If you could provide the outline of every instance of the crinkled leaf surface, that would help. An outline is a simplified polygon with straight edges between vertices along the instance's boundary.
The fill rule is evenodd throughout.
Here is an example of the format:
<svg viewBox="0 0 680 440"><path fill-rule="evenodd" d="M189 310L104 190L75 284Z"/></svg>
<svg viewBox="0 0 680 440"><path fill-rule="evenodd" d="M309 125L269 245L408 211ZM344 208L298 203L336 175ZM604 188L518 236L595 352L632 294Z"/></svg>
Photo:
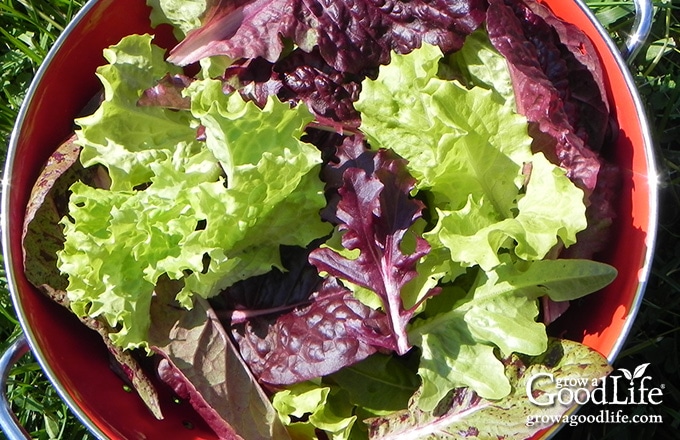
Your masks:
<svg viewBox="0 0 680 440"><path fill-rule="evenodd" d="M439 78L441 51L434 46L426 46L408 55L394 56L391 65L381 67L377 80L365 80L357 107L362 113L362 129L372 146L391 148L409 161L407 168L418 181L418 188L430 191L433 195L430 207L437 210L439 222L436 228L425 235L434 249L443 246L450 250L452 260L467 265L479 264L487 270L499 263L497 255L501 248L512 249L521 258L530 260L541 259L559 242L568 246L575 242L575 234L586 227L582 192L572 184L562 171L539 155L532 155L526 119L515 112L513 99L506 99L497 92L479 87L468 89L457 82ZM532 169L527 185L524 171L526 163L531 163ZM554 214L557 206L562 214ZM500 70L508 77L507 70Z"/></svg>
<svg viewBox="0 0 680 440"><path fill-rule="evenodd" d="M391 49L403 53L411 51L425 42L438 45L446 52L460 48L466 35L473 31L483 22L486 4L481 0L463 0L426 2L422 1L404 2L391 1L381 4L363 0L325 3L314 0L218 1L206 14L207 18L201 27L188 35L171 53L170 61L184 66L208 56L226 55L232 58L264 58L272 62L278 60L284 48L283 39L289 39L308 53L316 45L327 63L339 71L357 73L389 62Z"/></svg>
<svg viewBox="0 0 680 440"><path fill-rule="evenodd" d="M218 81L195 81L189 89L193 113L172 111L159 107L137 106L137 100L147 86L132 87L150 74L145 67L134 64L156 52L149 45L149 36L132 36L107 51L114 63L100 70L106 87L119 87L128 92L114 99L116 105L105 102L95 115L113 113L112 118L123 123L125 119L144 132L143 136L123 130L116 123L91 125L95 138L113 139L126 137L135 146L118 155L110 144L99 153L93 146L85 156L88 161L113 167L119 158L130 170L116 174L110 190L93 188L79 182L73 185L68 218L63 219L66 241L59 258L59 269L69 275L68 293L74 310L78 315L103 316L118 332L111 335L118 345L127 348L143 345L149 324L149 305L154 286L161 275L185 281L178 298L186 307L190 306L192 294L208 298L236 281L267 272L274 266L280 266L279 248L281 244L305 246L313 239L326 234L331 227L321 222L317 212L325 205L322 183L318 178L320 151L298 139L311 116L304 106L291 107L272 98L263 109L241 99L238 94L224 95ZM206 143L196 141L191 125L199 122L205 126ZM179 140L168 134L168 126L182 126L178 131L191 136ZM79 133L82 144L91 145L88 129ZM138 143L151 143L155 140L163 143L158 149Z"/></svg>
<svg viewBox="0 0 680 440"><path fill-rule="evenodd" d="M502 249L513 249L516 255L525 260L537 260L543 258L558 242L568 246L576 243L576 233L585 229L586 225L585 208L583 204L583 193L570 182L563 170L549 163L540 152L531 157L532 171L523 195L517 195L517 214L506 218L501 217L491 202L486 198L476 199L471 195L463 209L449 211L439 210L439 223L435 229L425 235L433 243L440 242L449 250L453 260L468 264L479 264L482 268L491 269L500 263L498 252Z"/></svg>
<svg viewBox="0 0 680 440"><path fill-rule="evenodd" d="M384 314L369 308L354 298L347 289L329 280L316 292L309 305L297 308L272 319L262 317L250 319L243 325L235 326L232 332L240 347L241 354L260 381L274 385L291 384L333 373L344 367L355 363L376 352L377 348L387 345L389 338L388 326Z"/></svg>
<svg viewBox="0 0 680 440"><path fill-rule="evenodd" d="M164 50L152 44L152 35L124 37L118 44L104 50L104 56L109 63L97 69L97 74L104 87L104 101L94 114L75 120L81 128L75 132L82 149L80 160L85 167L100 164L106 167L111 178L111 190L129 190L148 182L152 175L151 164L168 159L179 142L192 143L195 138L195 124L189 112L176 112L160 107L140 107L137 103L143 91L154 86L156 82L167 74L181 73L180 70L164 61Z"/></svg>
<svg viewBox="0 0 680 440"><path fill-rule="evenodd" d="M504 360L503 369L512 387L511 393L499 401L481 398L468 389L452 389L445 400L433 411L425 410L417 404L415 398L408 410L384 417L371 420L369 430L371 439L393 440L442 439L483 439L498 438L519 440L528 438L548 426L532 422L535 418L544 416L559 417L571 409L568 405L557 404L545 406L537 406L527 398L527 387L536 374L552 374L555 381L541 380L534 383L531 391L538 400L544 394L557 392L556 380L586 384L584 388L594 389L593 385L603 379L612 369L602 355L586 346L569 340L550 339L546 352L538 356L530 357L513 355Z"/></svg>
<svg viewBox="0 0 680 440"><path fill-rule="evenodd" d="M449 203L454 208L462 207L469 194L484 194L492 200L502 214L508 214L518 190L518 180L523 162L530 160L530 139L527 133L526 119L516 114L513 105L508 104L498 93L481 88L467 89L457 82L439 78L439 63L443 56L441 51L433 46L426 45L408 55L395 55L389 65L381 67L376 80L365 79L356 107L362 114L361 128L373 148L390 148L409 161L408 169L418 181L418 188L431 190L437 197L435 204Z"/></svg>

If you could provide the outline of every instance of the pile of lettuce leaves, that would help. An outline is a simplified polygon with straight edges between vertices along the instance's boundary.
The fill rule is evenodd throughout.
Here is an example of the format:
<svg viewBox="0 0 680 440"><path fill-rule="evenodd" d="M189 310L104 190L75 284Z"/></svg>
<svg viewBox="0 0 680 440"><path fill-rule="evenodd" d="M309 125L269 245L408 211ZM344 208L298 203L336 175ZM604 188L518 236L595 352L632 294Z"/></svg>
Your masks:
<svg viewBox="0 0 680 440"><path fill-rule="evenodd" d="M526 415L546 410L528 404L524 383L535 372L599 378L611 371L604 357L580 343L549 337L546 328L575 299L602 289L617 275L613 267L594 260L606 244L614 218L618 173L605 157L615 131L596 51L582 31L557 19L543 4L528 0L341 1L293 0L150 0L152 25L171 24L179 43L168 52L154 44L152 35L129 35L103 52L108 63L96 71L104 88L95 110L76 120L76 133L55 152L36 186L26 218L24 245L28 278L102 335L122 375L129 380L157 418L164 418L156 387L167 386L189 401L220 438L333 439L388 438L527 438L541 427L525 426Z"/></svg>

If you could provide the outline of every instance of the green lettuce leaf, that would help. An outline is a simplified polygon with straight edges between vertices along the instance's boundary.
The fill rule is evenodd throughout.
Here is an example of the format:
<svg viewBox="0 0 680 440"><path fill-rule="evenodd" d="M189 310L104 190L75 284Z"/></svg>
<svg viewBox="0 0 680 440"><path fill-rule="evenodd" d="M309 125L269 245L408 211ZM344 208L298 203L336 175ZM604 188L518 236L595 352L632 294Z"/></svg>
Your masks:
<svg viewBox="0 0 680 440"><path fill-rule="evenodd" d="M435 300L446 301L440 297L448 295L453 304L449 309L450 303L437 314L437 301L432 300L425 313L425 319L415 321L409 331L409 341L422 349L419 373L423 380L417 404L425 411L431 411L452 388L470 387L484 399L501 399L511 391L511 384L503 373L504 367L496 352L498 348L502 356L518 353L535 356L546 351L548 339L544 325L536 320L539 311L537 298L547 294L553 300L561 301L575 299L601 289L614 279L616 272L611 266L587 260L549 260L513 263L504 257L504 262L491 272L478 271L476 278L468 292L456 287L444 292Z"/></svg>
<svg viewBox="0 0 680 440"><path fill-rule="evenodd" d="M124 38L116 45L103 50L104 57L110 63L96 69L104 88L104 101L94 114L75 120L80 129L76 130L77 142L83 147L80 158L83 165L87 167L97 164L105 165L111 179L111 190L129 190L148 183L153 174L150 165L171 157L177 144L181 142L189 144L195 143L197 123L189 112L177 112L160 107L136 106L142 92L155 85L156 81L168 73L173 74L182 72L178 68L164 61L164 50L152 44L152 35L133 35Z"/></svg>
<svg viewBox="0 0 680 440"><path fill-rule="evenodd" d="M103 164L109 169L112 179L111 189L93 188L81 183L73 184L68 216L62 219L66 241L59 255L59 269L69 277L68 296L77 315L102 316L117 332L110 335L115 344L125 348L144 346L149 322L149 306L154 287L162 274L185 283L177 298L188 309L193 295L209 298L234 282L281 267L279 245L303 246L330 231L330 225L322 222L317 212L325 205L322 183L318 177L321 159L319 150L299 139L312 116L303 104L293 108L271 97L263 109L243 101L239 94L225 95L216 81L198 81L188 92L192 100L192 111L165 111L154 107L138 107L135 102L146 86L166 75L162 69L149 71L143 59L163 53L151 45L149 36L131 36L106 51L111 63L99 72L106 89L121 91L105 101L92 118L80 121L83 128L78 134L86 164ZM195 127L205 125L206 142L195 141ZM121 128L128 126L136 127L131 133Z"/></svg>
<svg viewBox="0 0 680 440"><path fill-rule="evenodd" d="M391 64L381 67L377 80L365 80L356 107L362 114L361 130L366 134L371 146L390 148L409 161L408 169L418 181L418 189L429 189L435 196L434 205L446 205L452 210L463 206L469 194L486 196L495 205L502 215L510 215L514 200L522 181L521 174L523 163L531 159L530 145L531 139L527 133L527 121L496 92L477 87L469 90L458 82L440 78L438 74L443 56L438 47L426 45L407 55L393 54Z"/></svg>
<svg viewBox="0 0 680 440"><path fill-rule="evenodd" d="M567 177L562 169L551 164L540 152L531 157L531 174L523 194L516 194L516 215L503 218L495 205L482 195L478 201L473 195L469 195L465 206L458 210L446 210L438 209L439 223L434 230L424 235L430 243L440 243L450 251L452 260L468 265L478 264L487 271L500 264L498 255L502 248L512 249L519 258L529 261L543 259L552 248L560 243L568 246L576 243L576 233L586 227L585 206L583 202L583 193Z"/></svg>
<svg viewBox="0 0 680 440"><path fill-rule="evenodd" d="M541 154L532 155L527 120L516 113L514 100L494 90L481 87L466 88L458 82L440 78L442 54L437 47L424 46L408 55L402 56L394 55L391 63L381 68L377 79L364 81L357 107L362 113L362 128L373 147L391 148L409 161L408 169L419 181L418 188L432 193L431 206L436 210L439 221L435 229L424 235L433 249L443 246L450 250L452 260L468 266L479 265L489 270L500 263L496 254L503 248L512 250L523 260L540 260L558 243L568 246L575 242L575 234L586 227L583 193L570 182L564 171L548 162ZM500 78L509 78L507 67L494 62L492 71L500 71ZM481 41L473 39L474 47L482 45ZM479 75L489 77L489 73L482 70Z"/></svg>
<svg viewBox="0 0 680 440"><path fill-rule="evenodd" d="M325 431L331 440L347 440L351 438L352 429L358 417L353 414L353 406L349 403L345 392L336 387L325 386L315 382L301 382L276 393L273 397L272 403L282 421L287 427L293 439L305 439L316 438L316 428Z"/></svg>

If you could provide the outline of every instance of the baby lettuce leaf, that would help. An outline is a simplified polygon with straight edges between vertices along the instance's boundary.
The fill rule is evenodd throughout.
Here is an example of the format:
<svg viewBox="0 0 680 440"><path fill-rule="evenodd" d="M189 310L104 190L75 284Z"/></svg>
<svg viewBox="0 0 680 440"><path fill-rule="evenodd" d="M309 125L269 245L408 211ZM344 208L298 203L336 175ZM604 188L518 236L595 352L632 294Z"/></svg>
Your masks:
<svg viewBox="0 0 680 440"><path fill-rule="evenodd" d="M309 381L296 384L276 393L273 398L273 404L287 428L292 437L297 440L319 438L318 430L324 431L324 437L333 440L347 440L352 438L352 430L355 426L357 415L353 414L354 408L347 399L347 393L337 387L326 386L316 381Z"/></svg>
<svg viewBox="0 0 680 440"><path fill-rule="evenodd" d="M390 53L393 49L401 53L409 52L425 42L438 45L447 52L460 48L466 36L479 27L484 18L486 5L484 0L426 1L400 2L394 1L378 4L366 0L327 3L314 0L236 1L222 0L214 3L206 12L206 17L201 27L189 33L185 39L171 51L170 61L179 65L187 65L209 56L225 55L233 59L262 57L271 62L278 60L285 48L285 39L290 41L308 53L316 46L327 63L342 72L359 73L390 61Z"/></svg>
<svg viewBox="0 0 680 440"><path fill-rule="evenodd" d="M527 398L527 388L533 376L540 374L552 374L555 381L542 380L534 383L531 391L535 396L558 392L556 380L566 383L571 379L587 385L583 387L591 389L613 370L602 355L586 346L572 341L556 339L551 339L545 352L541 355L530 357L513 354L503 360L503 370L513 388L509 395L497 401L481 398L468 388L453 388L436 409L426 410L419 406L417 395L407 410L369 420L369 438L385 440L448 439L483 439L498 438L519 440L528 438L548 426L534 422L536 417L546 416L559 417L574 408L559 403L547 406L537 406Z"/></svg>
<svg viewBox="0 0 680 440"><path fill-rule="evenodd" d="M66 241L59 255L59 269L69 276L68 296L77 315L102 316L117 332L111 335L115 343L124 348L143 346L149 323L149 306L154 286L162 275L185 282L177 300L189 308L193 294L208 298L235 282L280 266L279 245L306 246L311 240L327 234L331 226L322 222L317 213L325 204L322 183L318 177L321 152L299 139L311 117L304 104L293 108L272 98L263 109L244 101L238 94L224 95L219 81L196 81L186 90L192 100L191 111L174 111L154 106L137 106L137 101L142 93L165 75L160 67L147 67L148 60L159 55L147 36L131 36L106 51L112 63L99 71L108 91L122 89L122 94L109 95L95 115L82 123L88 127L78 133L86 161L113 168L111 190L91 187L81 182L73 184L68 216L62 220ZM195 140L195 126L205 126L205 143ZM113 145L115 138L123 144Z"/></svg>
<svg viewBox="0 0 680 440"><path fill-rule="evenodd" d="M413 316L418 305L405 309L400 294L402 287L416 276L415 266L418 260L430 250L426 240L417 237L412 253L404 253L401 246L404 236L415 220L422 216L423 203L410 197L416 181L406 171L404 160L388 150L381 150L376 153L375 168L371 174L361 168L347 168L343 173L343 186L338 190L340 197L336 211L336 217L340 221L339 230L343 232L342 243L345 249L360 252L356 258L350 258L327 247L321 247L311 252L310 261L320 271L373 291L380 299L387 318L393 339L393 349L399 354L404 354L410 349L405 330L407 324Z"/></svg>
<svg viewBox="0 0 680 440"><path fill-rule="evenodd" d="M197 297L191 311L187 311L174 302L173 296L181 284L164 279L158 285L152 306L153 322L149 332L149 344L155 352L162 356L159 366L160 377L174 389L180 397L189 399L190 403L220 437L230 439L285 439L289 437L270 401L249 371L207 301Z"/></svg>
<svg viewBox="0 0 680 440"><path fill-rule="evenodd" d="M556 301L572 300L601 289L615 279L616 271L611 266L587 260L569 259L511 263L506 255L503 263L490 271L478 271L476 280L466 293L458 287L442 293L436 300L448 295L455 300L453 307L438 310L437 301L429 302L425 318L416 320L409 329L409 341L422 349L419 371L423 384L420 390L417 405L425 411L431 411L452 388L469 387L482 397L488 399L502 399L511 392L512 385L504 374L503 366L495 352L497 347L505 357L513 352L536 356L546 351L548 339L544 324L535 321L539 311L537 299L545 295Z"/></svg>

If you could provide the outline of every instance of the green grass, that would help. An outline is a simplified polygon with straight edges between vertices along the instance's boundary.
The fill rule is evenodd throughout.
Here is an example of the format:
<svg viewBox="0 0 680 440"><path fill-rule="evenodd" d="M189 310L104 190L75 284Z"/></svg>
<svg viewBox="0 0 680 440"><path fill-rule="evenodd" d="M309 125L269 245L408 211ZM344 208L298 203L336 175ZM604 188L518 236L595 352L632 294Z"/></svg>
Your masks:
<svg viewBox="0 0 680 440"><path fill-rule="evenodd" d="M659 237L651 276L643 304L630 336L614 366L632 368L646 362L651 363L648 372L658 384L665 385L663 405L631 406L622 409L629 414L660 414L665 418L662 425L645 424L633 425L587 424L562 429L555 438L562 439L653 439L676 438L680 423L680 236L680 89L680 77L680 1L655 0L654 28L651 37L631 67L651 121L660 165L661 201ZM7 140L26 89L41 61L60 33L84 2L80 0L0 0L0 136L5 141L0 146L0 161L4 161ZM34 438L86 439L89 435L59 398L29 354L12 371L9 394L20 420ZM630 1L589 0L588 3L616 41L622 41L633 21L633 7ZM1 350L21 331L12 308L4 273L0 273L0 342ZM599 408L586 406L581 413L596 412Z"/></svg>
<svg viewBox="0 0 680 440"><path fill-rule="evenodd" d="M8 138L27 88L41 62L60 34L85 1L78 0L0 0L0 136L3 140L0 150L0 160L4 164ZM42 373L38 364L28 354L13 370L9 380L8 397L13 402L14 410L23 426L27 429L33 438L44 439L79 439L92 438L81 424L75 419ZM4 351L9 344L21 331L13 309L7 288L3 264L0 274L0 342L0 350Z"/></svg>

